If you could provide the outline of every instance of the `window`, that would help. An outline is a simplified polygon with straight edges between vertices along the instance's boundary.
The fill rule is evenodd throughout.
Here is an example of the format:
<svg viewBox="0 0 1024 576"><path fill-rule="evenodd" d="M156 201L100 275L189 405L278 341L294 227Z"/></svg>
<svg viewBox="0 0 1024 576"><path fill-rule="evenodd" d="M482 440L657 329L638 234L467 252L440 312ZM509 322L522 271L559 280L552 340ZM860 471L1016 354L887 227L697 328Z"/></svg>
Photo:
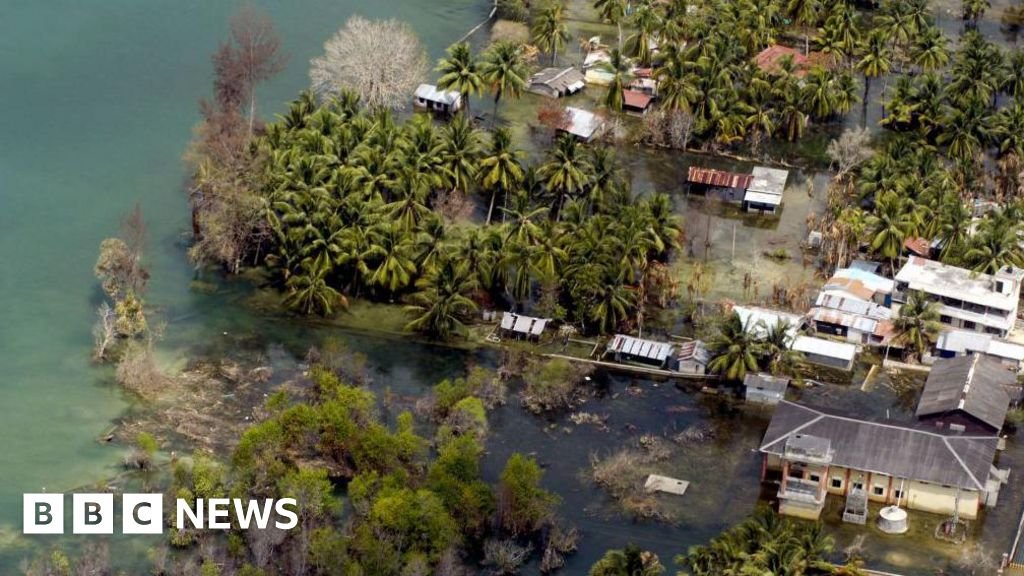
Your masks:
<svg viewBox="0 0 1024 576"><path fill-rule="evenodd" d="M945 315L941 315L940 318L940 322L946 324L951 324L952 320L950 316Z"/></svg>
<svg viewBox="0 0 1024 576"><path fill-rule="evenodd" d="M858 481L853 483L853 488L856 490L863 490L863 483Z"/></svg>
<svg viewBox="0 0 1024 576"><path fill-rule="evenodd" d="M976 323L972 321L964 321L963 326L963 328L970 330L974 330L976 327Z"/></svg>
<svg viewBox="0 0 1024 576"><path fill-rule="evenodd" d="M885 488L882 486L874 486L873 489L874 495L879 496L883 496L885 492Z"/></svg>
<svg viewBox="0 0 1024 576"><path fill-rule="evenodd" d="M832 478L831 483L832 488L836 488L837 489L842 488L843 479L837 477L836 478Z"/></svg>
<svg viewBox="0 0 1024 576"><path fill-rule="evenodd" d="M819 482L821 477L817 474L810 474L809 476L809 480L813 482Z"/></svg>
<svg viewBox="0 0 1024 576"><path fill-rule="evenodd" d="M894 497L898 500L902 499L904 495L902 491L903 490L897 489L895 490L894 491Z"/></svg>

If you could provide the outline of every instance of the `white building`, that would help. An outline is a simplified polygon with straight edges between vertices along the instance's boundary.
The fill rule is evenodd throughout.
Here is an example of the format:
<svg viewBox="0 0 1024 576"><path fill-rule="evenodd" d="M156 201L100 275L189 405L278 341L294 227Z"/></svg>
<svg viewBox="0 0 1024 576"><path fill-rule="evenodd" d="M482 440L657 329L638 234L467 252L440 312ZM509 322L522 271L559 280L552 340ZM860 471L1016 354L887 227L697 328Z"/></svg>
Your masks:
<svg viewBox="0 0 1024 576"><path fill-rule="evenodd" d="M745 211L775 214L778 210L782 202L783 194L788 177L788 171L763 167L755 167L752 171L752 180L746 191L743 200L743 207Z"/></svg>
<svg viewBox="0 0 1024 576"><path fill-rule="evenodd" d="M792 350L801 352L807 362L824 366L845 370L851 370L857 353L857 345L807 336L798 336L792 346Z"/></svg>
<svg viewBox="0 0 1024 576"><path fill-rule="evenodd" d="M598 134L604 126L604 123L600 117L589 111L573 107L568 107L565 109L569 116L567 127L562 131L572 135L584 141L588 141Z"/></svg>
<svg viewBox="0 0 1024 576"><path fill-rule="evenodd" d="M990 356L999 360L1006 367L1019 372L1024 361L1024 346L998 339L992 335L974 331L958 330L949 330L940 334L935 346L938 356L942 358L949 358L967 355L974 353Z"/></svg>
<svg viewBox="0 0 1024 576"><path fill-rule="evenodd" d="M882 345L893 335L892 310L871 300L864 300L839 291L822 291L818 296L815 305L808 313L807 318L812 327L820 333L843 337L849 342L860 344Z"/></svg>
<svg viewBox="0 0 1024 576"><path fill-rule="evenodd" d="M917 291L924 293L929 300L940 303L940 321L949 326L1006 337L1013 330L1016 321L1022 281L1024 281L1024 270L1007 267L993 275L976 273L912 255L896 276L896 291L893 298L898 302L906 302L910 292Z"/></svg>
<svg viewBox="0 0 1024 576"><path fill-rule="evenodd" d="M462 104L462 96L460 92L452 90L451 91L439 90L435 85L425 84L420 84L415 92L414 99L414 103L416 107L432 111L441 112L447 114L451 114L459 110Z"/></svg>

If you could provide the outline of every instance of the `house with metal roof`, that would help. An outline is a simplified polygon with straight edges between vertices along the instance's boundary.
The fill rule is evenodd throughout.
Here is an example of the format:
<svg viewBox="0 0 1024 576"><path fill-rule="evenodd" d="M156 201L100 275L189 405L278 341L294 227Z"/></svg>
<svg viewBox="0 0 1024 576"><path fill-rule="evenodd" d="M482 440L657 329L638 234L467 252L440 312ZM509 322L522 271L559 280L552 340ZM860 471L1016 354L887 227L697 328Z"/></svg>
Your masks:
<svg viewBox="0 0 1024 576"><path fill-rule="evenodd" d="M939 429L960 433L977 433L996 434L1002 429L1010 403L1008 389L1016 386L1016 374L1005 368L998 360L978 354L967 356L938 360L933 364L916 409L916 415L921 422Z"/></svg>
<svg viewBox="0 0 1024 576"><path fill-rule="evenodd" d="M663 368L669 368L669 364L674 355L675 349L674 344L663 342L643 339L621 334L616 334L606 347L605 355L610 356L616 361L632 361L651 365Z"/></svg>
<svg viewBox="0 0 1024 576"><path fill-rule="evenodd" d="M762 214L775 214L781 205L784 191L788 176L788 171L763 167L755 167L752 172L752 179L743 198L743 209L748 212L758 212Z"/></svg>
<svg viewBox="0 0 1024 576"><path fill-rule="evenodd" d="M565 68L546 68L531 76L529 80L527 90L532 93L553 98L559 98L580 92L585 86L584 74L572 66Z"/></svg>
<svg viewBox="0 0 1024 576"><path fill-rule="evenodd" d="M435 85L425 84L420 84L416 90L414 96L414 105L418 108L447 114L451 114L458 111L462 105L462 95L459 91L451 90L439 90Z"/></svg>
<svg viewBox="0 0 1024 576"><path fill-rule="evenodd" d="M824 291L817 296L815 306L808 311L807 319L816 332L841 337L852 343L875 345L884 345L894 334L891 309L880 305L872 301L848 296L844 292Z"/></svg>
<svg viewBox="0 0 1024 576"><path fill-rule="evenodd" d="M550 321L550 319L527 316L511 312L504 312L499 327L500 331L507 336L523 338L539 338Z"/></svg>
<svg viewBox="0 0 1024 576"><path fill-rule="evenodd" d="M603 120L592 112L578 108L568 106L565 110L568 115L568 124L563 128L559 128L558 132L567 133L583 141L588 141L599 134L604 126Z"/></svg>
<svg viewBox="0 0 1024 576"><path fill-rule="evenodd" d="M877 303L887 307L891 305L893 293L895 289L895 280L883 277L863 264L859 266L852 265L848 268L838 269L825 284L822 289L822 293L845 293L847 296Z"/></svg>
<svg viewBox="0 0 1024 576"><path fill-rule="evenodd" d="M802 353L806 361L810 363L842 370L851 370L857 353L857 346L852 344L819 338L801 335L796 337L790 349Z"/></svg>
<svg viewBox="0 0 1024 576"><path fill-rule="evenodd" d="M987 333L1004 338L1013 331L1017 316L1022 281L1024 281L1024 270L1006 266L994 275L978 273L911 255L907 262L895 276L896 288L893 298L896 302L905 303L912 291L922 292L929 300L939 303L940 321L948 326Z"/></svg>
<svg viewBox="0 0 1024 576"><path fill-rule="evenodd" d="M829 495L849 500L861 498L884 504L899 503L911 509L950 515L958 508L961 519L977 518L982 506L994 502L1000 482L990 482L998 441L996 435L952 435L929 429L872 421L831 413L783 399L776 408L759 450L763 454L762 481L777 481L780 513L810 519L818 519Z"/></svg>
<svg viewBox="0 0 1024 576"><path fill-rule="evenodd" d="M628 114L638 116L642 116L646 114L653 101L653 95L640 90L626 89L623 92L623 110Z"/></svg>
<svg viewBox="0 0 1024 576"><path fill-rule="evenodd" d="M1024 365L1024 345L1014 343L999 339L992 335L973 331L952 329L945 331L939 335L935 346L938 358L951 358L973 354L981 354L998 359L1007 368L1019 373Z"/></svg>
<svg viewBox="0 0 1024 576"><path fill-rule="evenodd" d="M747 373L743 382L745 393L745 400L749 403L768 405L775 405L783 400L790 381L787 377L778 377L763 373Z"/></svg>
<svg viewBox="0 0 1024 576"><path fill-rule="evenodd" d="M711 354L703 342L699 340L692 340L678 345L678 350L676 357L675 365L673 369L681 373L702 375L707 373L707 368L711 358Z"/></svg>

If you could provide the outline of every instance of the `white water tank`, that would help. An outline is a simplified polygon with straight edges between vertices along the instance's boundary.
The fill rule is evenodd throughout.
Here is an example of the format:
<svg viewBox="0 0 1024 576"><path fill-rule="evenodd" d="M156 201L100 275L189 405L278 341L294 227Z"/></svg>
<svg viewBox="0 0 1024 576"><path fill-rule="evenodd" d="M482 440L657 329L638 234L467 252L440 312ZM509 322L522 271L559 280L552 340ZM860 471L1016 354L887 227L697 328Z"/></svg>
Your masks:
<svg viewBox="0 0 1024 576"><path fill-rule="evenodd" d="M905 510L896 506L888 506L883 508L880 512L878 520L878 526L881 531L888 534L901 534L907 532L908 528L908 516Z"/></svg>

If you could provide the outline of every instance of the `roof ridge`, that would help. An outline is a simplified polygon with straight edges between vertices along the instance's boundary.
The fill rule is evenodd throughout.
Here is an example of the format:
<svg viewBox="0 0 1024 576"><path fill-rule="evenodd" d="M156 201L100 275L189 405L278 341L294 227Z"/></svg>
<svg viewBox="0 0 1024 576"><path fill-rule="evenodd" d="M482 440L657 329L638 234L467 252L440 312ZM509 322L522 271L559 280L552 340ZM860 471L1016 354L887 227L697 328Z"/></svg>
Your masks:
<svg viewBox="0 0 1024 576"><path fill-rule="evenodd" d="M963 470L971 479L979 490L984 490L985 486L979 482L978 478L974 475L958 453L949 442L950 437L943 437L943 443L961 466Z"/></svg>
<svg viewBox="0 0 1024 576"><path fill-rule="evenodd" d="M760 451L803 429L820 420L825 417L825 414L813 408L805 406L784 400L782 402L811 412L818 415L817 416L784 434L770 442L763 443L759 450Z"/></svg>
<svg viewBox="0 0 1024 576"><path fill-rule="evenodd" d="M806 406L785 400L782 402L806 409L825 417L883 427L899 429L946 439L952 438L961 439L977 439L982 440L986 439L997 438L997 436L991 435L983 435L963 436L965 435L952 436L936 433L931 431L904 425L891 424L826 413L814 408ZM802 425L786 434L786 436L804 427L812 422ZM777 438L772 444L778 441Z"/></svg>

